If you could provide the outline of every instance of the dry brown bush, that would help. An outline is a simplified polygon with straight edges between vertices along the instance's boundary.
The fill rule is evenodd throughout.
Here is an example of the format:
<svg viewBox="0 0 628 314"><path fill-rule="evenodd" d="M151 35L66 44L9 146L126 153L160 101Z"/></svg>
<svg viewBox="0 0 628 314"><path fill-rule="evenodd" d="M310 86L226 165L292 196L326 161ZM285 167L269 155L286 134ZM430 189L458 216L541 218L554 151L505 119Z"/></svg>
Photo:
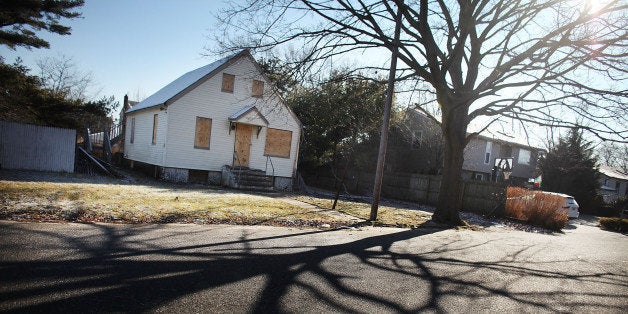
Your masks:
<svg viewBox="0 0 628 314"><path fill-rule="evenodd" d="M568 220L567 213L559 210L565 201L563 197L537 191L533 191L516 187L509 187L507 191L507 197L505 213L506 216L527 222L531 224L541 226L552 230L559 231L567 225Z"/></svg>

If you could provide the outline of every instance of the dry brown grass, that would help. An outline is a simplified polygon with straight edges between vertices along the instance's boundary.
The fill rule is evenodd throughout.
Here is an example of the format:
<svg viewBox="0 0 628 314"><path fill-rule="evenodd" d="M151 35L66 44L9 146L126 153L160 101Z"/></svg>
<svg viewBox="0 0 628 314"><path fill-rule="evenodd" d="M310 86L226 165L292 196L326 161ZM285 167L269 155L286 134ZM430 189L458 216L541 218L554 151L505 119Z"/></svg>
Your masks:
<svg viewBox="0 0 628 314"><path fill-rule="evenodd" d="M193 189L111 184L37 182L0 181L0 219L49 221L53 220L143 223L187 222L208 223L253 224L297 226L319 226L323 224L335 226L347 223L325 214L313 211L269 197L212 190L201 188Z"/></svg>
<svg viewBox="0 0 628 314"><path fill-rule="evenodd" d="M558 231L565 227L568 221L567 213L558 210L564 203L564 199L559 196L525 189L516 187L509 187L507 191L507 198L505 212L506 216L531 223L532 224L553 230Z"/></svg>
<svg viewBox="0 0 628 314"><path fill-rule="evenodd" d="M416 227L424 223L431 218L431 215L420 211L387 206L379 206L377 220L373 222L373 225L382 226ZM370 215L371 205L366 203L346 201L339 200L337 205L336 210L358 218L368 220ZM306 196L298 196L298 200L323 208L330 209L332 205L333 200L325 198L321 198Z"/></svg>

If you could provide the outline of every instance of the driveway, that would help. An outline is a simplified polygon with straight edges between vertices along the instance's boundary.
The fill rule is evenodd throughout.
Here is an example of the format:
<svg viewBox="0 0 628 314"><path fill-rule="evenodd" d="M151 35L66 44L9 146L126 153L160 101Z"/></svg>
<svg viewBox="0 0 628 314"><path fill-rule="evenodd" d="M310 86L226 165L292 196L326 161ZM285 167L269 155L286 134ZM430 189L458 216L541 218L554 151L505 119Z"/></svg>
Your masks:
<svg viewBox="0 0 628 314"><path fill-rule="evenodd" d="M362 230L304 230L272 227L168 224L161 225L65 224L0 222L0 278L0 312L226 312L230 313L259 312L429 312L623 312L628 306L628 239L623 235L576 223L563 234L552 235L508 230L473 231L465 230L366 228Z"/></svg>

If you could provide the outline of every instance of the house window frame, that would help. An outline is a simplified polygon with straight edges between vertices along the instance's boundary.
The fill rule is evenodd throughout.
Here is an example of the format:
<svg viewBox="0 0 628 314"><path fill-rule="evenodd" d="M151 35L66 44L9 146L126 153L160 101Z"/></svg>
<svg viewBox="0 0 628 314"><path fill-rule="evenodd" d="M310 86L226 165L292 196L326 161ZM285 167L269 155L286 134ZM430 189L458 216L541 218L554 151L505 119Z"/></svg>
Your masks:
<svg viewBox="0 0 628 314"><path fill-rule="evenodd" d="M153 123L152 136L151 143L152 145L156 145L157 141L157 132L158 124L159 114L154 114L153 117Z"/></svg>
<svg viewBox="0 0 628 314"><path fill-rule="evenodd" d="M135 117L132 117L131 120L131 125L130 130L131 128L130 137L130 143L132 144L134 143L135 133Z"/></svg>
<svg viewBox="0 0 628 314"><path fill-rule="evenodd" d="M484 179L484 174L482 173L474 173L473 175L473 179L477 181L483 181Z"/></svg>
<svg viewBox="0 0 628 314"><path fill-rule="evenodd" d="M518 154L517 163L523 165L530 165L531 163L532 156L532 152L529 150L522 148L520 148ZM524 162L522 162L522 152L525 152L523 151L527 152L527 160Z"/></svg>
<svg viewBox="0 0 628 314"><path fill-rule="evenodd" d="M489 165L490 163L492 148L492 143L491 141L487 141L486 144L486 146L484 158L484 163L485 165Z"/></svg>
<svg viewBox="0 0 628 314"><path fill-rule="evenodd" d="M222 79L221 90L222 92L229 93L234 93L235 85L235 74L223 73ZM229 79L231 82L231 84L228 83Z"/></svg>
<svg viewBox="0 0 628 314"><path fill-rule="evenodd" d="M410 145L410 149L413 150L418 150L422 148L423 138L423 130L416 130L412 132L412 135Z"/></svg>

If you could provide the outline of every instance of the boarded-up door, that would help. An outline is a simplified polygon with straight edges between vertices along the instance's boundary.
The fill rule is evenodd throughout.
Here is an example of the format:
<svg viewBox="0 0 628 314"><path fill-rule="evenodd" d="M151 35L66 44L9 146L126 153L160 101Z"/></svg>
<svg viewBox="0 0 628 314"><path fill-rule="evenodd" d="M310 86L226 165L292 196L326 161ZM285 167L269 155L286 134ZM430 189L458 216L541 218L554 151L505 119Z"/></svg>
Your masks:
<svg viewBox="0 0 628 314"><path fill-rule="evenodd" d="M240 124L236 125L235 145L234 166L248 167L249 163L251 140L252 128L250 125Z"/></svg>

